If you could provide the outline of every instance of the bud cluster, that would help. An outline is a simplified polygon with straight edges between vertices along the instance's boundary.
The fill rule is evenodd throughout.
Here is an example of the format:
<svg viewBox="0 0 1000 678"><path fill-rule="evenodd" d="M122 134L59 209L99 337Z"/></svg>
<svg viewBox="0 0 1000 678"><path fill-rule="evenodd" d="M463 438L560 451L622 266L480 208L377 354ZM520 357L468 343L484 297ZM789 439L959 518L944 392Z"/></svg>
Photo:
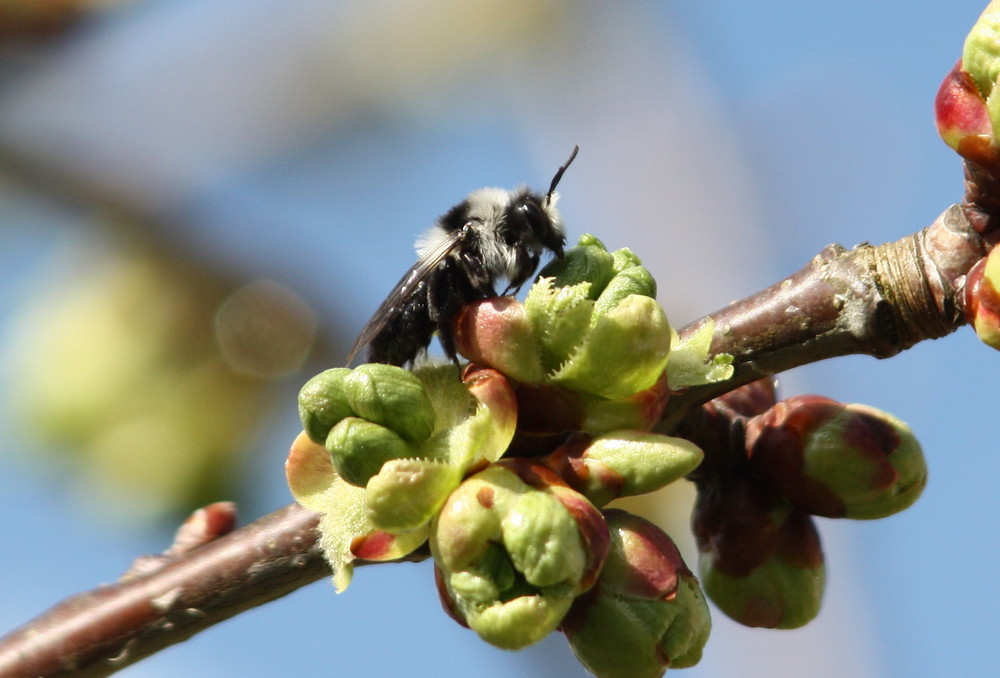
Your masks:
<svg viewBox="0 0 1000 678"><path fill-rule="evenodd" d="M811 620L818 613L825 583L824 557L813 517L872 519L889 516L911 505L924 489L927 472L922 450L907 426L890 415L863 405L845 404L820 396L802 394L763 408L760 381L706 405L702 423L711 423L709 430L728 434L700 440L708 458L698 473L698 498L692 523L701 554L699 565L706 592L727 615L745 625L775 628L798 628Z"/></svg>
<svg viewBox="0 0 1000 678"><path fill-rule="evenodd" d="M523 305L511 298L492 299L470 306L459 319L456 333L459 352L473 360L456 382L453 366L423 366L411 372L384 364L328 370L309 381L300 393L299 406L304 432L293 446L285 469L295 499L321 514L321 542L341 590L349 583L353 561L398 559L428 542L443 606L455 619L498 647L516 649L538 641L553 630L563 629L581 661L599 676L658 676L669 666L693 665L700 656L711 625L703 593L668 536L654 526L621 511L600 509L615 498L651 492L694 472L704 457L700 448L689 440L651 432L667 401L668 361L677 338L654 298L656 282L628 249L609 253L596 238L588 237L545 271ZM725 360L708 357L709 326L694 342L674 346L682 369L672 377L679 386L727 378L731 370ZM610 634L629 637L628 643L610 648L603 640Z"/></svg>
<svg viewBox="0 0 1000 678"><path fill-rule="evenodd" d="M611 252L593 235L583 235L577 246L544 268L523 304L512 297L489 299L468 306L459 318L456 331L458 351L476 364L489 366L505 374L514 384L519 404L519 437L515 444L519 453L538 453L569 432L601 433L619 429L650 429L660 418L668 402L669 390L728 378L732 372L729 356L708 356L709 325L693 343L677 345L677 338L656 298L656 281L628 248ZM674 355L682 357L677 374L668 367Z"/></svg>
<svg viewBox="0 0 1000 678"><path fill-rule="evenodd" d="M517 650L561 629L580 661L599 678L651 677L698 662L711 627L706 594L734 619L753 626L798 627L817 615L826 569L812 516L876 518L901 510L917 498L927 478L920 449L904 424L876 410L809 395L776 402L773 382L759 381L719 397L685 419L678 438L656 430L673 391L730 378L731 357L709 354L714 329L709 321L681 343L655 300L654 279L629 250L608 252L596 238L584 235L579 245L546 268L523 304L505 296L467 306L456 322L456 349L472 361L457 380L453 365L418 367L412 372L384 364L329 370L309 381L299 395L303 431L285 463L289 485L297 501L320 514L321 542L340 590L348 585L354 560L396 560L427 544L443 606L452 617L498 647ZM694 525L704 592L668 535L646 520L606 505L618 498L652 492L687 476L698 484Z"/></svg>

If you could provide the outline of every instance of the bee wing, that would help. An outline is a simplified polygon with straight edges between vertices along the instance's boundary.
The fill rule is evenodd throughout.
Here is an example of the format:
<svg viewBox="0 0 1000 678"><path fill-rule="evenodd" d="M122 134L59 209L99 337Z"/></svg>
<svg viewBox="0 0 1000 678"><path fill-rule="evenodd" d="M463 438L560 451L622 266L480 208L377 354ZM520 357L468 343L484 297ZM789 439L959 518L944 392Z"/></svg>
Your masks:
<svg viewBox="0 0 1000 678"><path fill-rule="evenodd" d="M440 239L422 253L419 259L400 279L374 313L363 329L349 352L346 363L349 366L360 351L374 339L386 326L391 310L407 299L421 282L425 281L441 262L465 240L468 231L465 227Z"/></svg>

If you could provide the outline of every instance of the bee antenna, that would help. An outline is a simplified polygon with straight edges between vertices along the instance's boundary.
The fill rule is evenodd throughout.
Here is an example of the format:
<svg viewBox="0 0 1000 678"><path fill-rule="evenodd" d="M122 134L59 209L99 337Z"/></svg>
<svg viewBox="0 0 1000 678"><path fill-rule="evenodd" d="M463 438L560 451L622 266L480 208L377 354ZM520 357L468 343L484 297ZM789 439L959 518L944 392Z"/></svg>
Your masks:
<svg viewBox="0 0 1000 678"><path fill-rule="evenodd" d="M561 166L559 168L553 178L546 196L546 206L551 202L551 198L564 173L576 157L579 150L579 146L575 145L567 161Z"/></svg>

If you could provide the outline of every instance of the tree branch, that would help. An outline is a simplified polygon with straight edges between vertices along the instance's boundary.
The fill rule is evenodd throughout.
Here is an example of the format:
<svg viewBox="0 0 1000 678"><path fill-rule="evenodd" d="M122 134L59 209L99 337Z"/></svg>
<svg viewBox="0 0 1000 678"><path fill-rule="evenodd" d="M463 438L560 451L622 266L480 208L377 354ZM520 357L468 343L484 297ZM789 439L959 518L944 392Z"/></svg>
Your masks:
<svg viewBox="0 0 1000 678"><path fill-rule="evenodd" d="M663 427L673 427L691 409L738 386L796 366L849 354L867 354L879 358L890 357L922 340L942 337L964 323L962 293L966 273L988 250L996 235L989 219L968 205L949 207L932 225L915 234L881 246L862 245L849 251L835 245L828 246L797 274L708 316L716 322L712 351L733 354L736 373L727 383L695 387L671 399ZM104 676L247 609L274 600L329 573L316 544L315 515L293 504L236 531L190 551L158 569L69 599L0 640L0 674L6 678L48 676ZM682 337L690 336L702 323L702 319L681 330ZM427 555L419 551L406 560L421 560Z"/></svg>
<svg viewBox="0 0 1000 678"><path fill-rule="evenodd" d="M178 559L147 574L132 577L68 598L31 622L0 639L0 675L6 678L52 676L105 676L234 615L283 596L330 573L329 568L315 544L317 516L294 503L229 534L190 551Z"/></svg>
<svg viewBox="0 0 1000 678"><path fill-rule="evenodd" d="M965 324L963 292L966 272L991 249L987 241L992 234L973 207L952 205L927 228L896 241L876 246L862 244L848 251L838 245L828 245L800 271L760 292L740 300L681 329L681 339L690 337L708 318L715 322L711 353L729 353L734 357L735 376L726 382L694 387L672 399L660 428L667 431L695 407L741 385L803 365L850 354L864 354L879 358L889 358L921 341L943 337Z"/></svg>

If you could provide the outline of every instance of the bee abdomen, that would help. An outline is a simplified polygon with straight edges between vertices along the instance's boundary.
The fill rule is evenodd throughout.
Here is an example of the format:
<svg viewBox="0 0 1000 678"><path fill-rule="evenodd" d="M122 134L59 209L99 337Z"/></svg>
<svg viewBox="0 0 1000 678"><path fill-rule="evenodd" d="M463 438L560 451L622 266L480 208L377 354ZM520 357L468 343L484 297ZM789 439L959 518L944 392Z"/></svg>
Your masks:
<svg viewBox="0 0 1000 678"><path fill-rule="evenodd" d="M411 363L430 342L437 325L431 320L427 305L426 285L415 294L404 304L390 312L383 328L370 342L367 354L367 361L402 366Z"/></svg>

